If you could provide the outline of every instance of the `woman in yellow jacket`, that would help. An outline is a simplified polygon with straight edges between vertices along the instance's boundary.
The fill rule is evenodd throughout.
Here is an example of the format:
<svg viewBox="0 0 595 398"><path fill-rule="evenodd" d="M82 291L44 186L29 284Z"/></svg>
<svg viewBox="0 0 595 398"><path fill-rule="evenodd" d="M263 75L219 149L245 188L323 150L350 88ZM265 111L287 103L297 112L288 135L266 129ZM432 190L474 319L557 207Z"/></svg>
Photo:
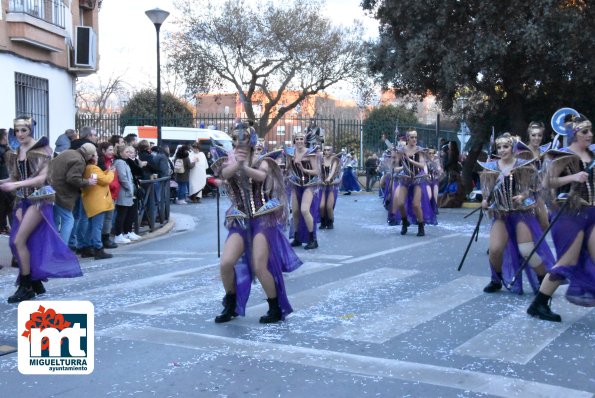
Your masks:
<svg viewBox="0 0 595 398"><path fill-rule="evenodd" d="M84 210L86 216L79 220L77 242L81 251L82 257L94 257L96 260L110 258L114 255L105 252L103 246L102 238L101 234L105 213L114 209L114 206L109 187L114 178L113 166L104 171L97 165L97 152L88 161L83 178L92 178L97 180L97 184L83 188L81 197Z"/></svg>

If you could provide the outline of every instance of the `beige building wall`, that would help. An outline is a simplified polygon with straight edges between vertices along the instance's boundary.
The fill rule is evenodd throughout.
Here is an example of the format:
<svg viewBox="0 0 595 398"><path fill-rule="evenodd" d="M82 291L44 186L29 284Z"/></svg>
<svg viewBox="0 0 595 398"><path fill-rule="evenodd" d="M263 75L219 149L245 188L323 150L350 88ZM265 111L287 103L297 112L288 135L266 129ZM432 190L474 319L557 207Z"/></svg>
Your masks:
<svg viewBox="0 0 595 398"><path fill-rule="evenodd" d="M98 66L98 7L101 1L91 0L0 0L0 79L3 94L0 98L0 127L7 128L12 127L12 120L17 113L32 116L38 121L36 136L48 136L52 145L57 137L68 128L73 128L75 117L75 82L77 77L96 73ZM85 33L89 33L87 40L77 40L76 31L79 26L87 27L82 29ZM84 64L76 65L74 55L78 44L78 50L83 50L79 55L79 60L84 59Z"/></svg>

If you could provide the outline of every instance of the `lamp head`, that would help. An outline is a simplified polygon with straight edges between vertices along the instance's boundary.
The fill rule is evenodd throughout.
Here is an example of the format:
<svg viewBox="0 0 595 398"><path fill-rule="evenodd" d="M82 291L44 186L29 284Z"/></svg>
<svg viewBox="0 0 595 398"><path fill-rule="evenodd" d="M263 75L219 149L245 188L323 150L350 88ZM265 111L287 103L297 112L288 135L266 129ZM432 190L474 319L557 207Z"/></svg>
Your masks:
<svg viewBox="0 0 595 398"><path fill-rule="evenodd" d="M166 11L159 8L155 8L150 10L145 11L145 13L149 18L155 25L160 25L166 20L170 13Z"/></svg>

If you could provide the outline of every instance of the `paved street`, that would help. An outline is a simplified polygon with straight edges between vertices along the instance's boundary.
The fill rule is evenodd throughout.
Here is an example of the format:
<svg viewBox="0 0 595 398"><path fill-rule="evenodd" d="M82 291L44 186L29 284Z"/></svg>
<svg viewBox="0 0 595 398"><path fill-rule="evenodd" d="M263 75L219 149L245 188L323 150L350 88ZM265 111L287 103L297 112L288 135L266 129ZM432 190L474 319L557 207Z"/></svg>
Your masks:
<svg viewBox="0 0 595 398"><path fill-rule="evenodd" d="M170 234L114 250L113 260L82 260L84 277L71 280L51 280L44 300L89 300L95 305L95 371L89 376L23 376L17 370L17 353L0 356L0 396L5 397L122 397L126 396L183 397L472 397L481 396L520 397L592 397L595 392L595 310L568 304L561 288L554 297L553 308L564 320L559 324L535 320L524 313L532 298L528 284L522 297L508 292L487 295L481 290L488 281L487 239L488 225L486 221L460 273L456 270L477 218L462 219L469 209L444 209L439 216L440 226L427 226L425 238L415 237L416 227L406 236L399 236L399 227L387 227L379 198L371 193L339 197L334 231L319 231L319 250L297 250L305 265L285 277L287 289L295 312L279 325L260 325L257 319L267 311L261 287L254 283L246 317L222 325L212 321L221 310L222 289L218 271L215 200L207 197L201 204L171 207L176 225ZM6 304L6 299L14 290L15 269L0 269L0 345L16 346L17 306ZM221 213L228 205L222 198Z"/></svg>

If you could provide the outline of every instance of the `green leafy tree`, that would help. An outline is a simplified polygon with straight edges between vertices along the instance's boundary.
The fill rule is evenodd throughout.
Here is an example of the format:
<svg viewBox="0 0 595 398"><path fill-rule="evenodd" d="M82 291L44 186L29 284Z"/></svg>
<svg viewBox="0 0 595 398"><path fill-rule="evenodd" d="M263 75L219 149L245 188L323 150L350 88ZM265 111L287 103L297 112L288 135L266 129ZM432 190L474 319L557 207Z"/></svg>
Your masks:
<svg viewBox="0 0 595 398"><path fill-rule="evenodd" d="M380 23L380 37L370 50L372 72L381 74L383 84L398 89L399 93L424 95L428 92L434 94L446 110L451 110L457 97L466 96L470 99L465 110L472 131L475 144L469 160L474 164L474 157L488 137L492 126L498 131L510 131L525 136L527 124L532 120L548 121L559 107L570 106L586 114L594 108L595 98L592 94L595 77L592 68L595 62L595 19L593 3L585 0L495 1L460 0L363 0L362 5L365 10L371 10Z"/></svg>
<svg viewBox="0 0 595 398"><path fill-rule="evenodd" d="M390 105L383 105L374 108L369 112L363 123L363 129L364 143L369 146L375 151L386 149L384 142L385 138L394 143L395 139L395 132L398 124L400 133L404 134L404 128L415 126L417 119L415 113L402 107L397 107Z"/></svg>
<svg viewBox="0 0 595 398"><path fill-rule="evenodd" d="M156 91L152 89L143 89L132 96L127 105L123 108L120 119L121 127L132 125L151 125L155 126L157 123L157 98ZM169 93L164 93L162 96L162 126L193 127L193 114L189 107L183 102Z"/></svg>
<svg viewBox="0 0 595 398"><path fill-rule="evenodd" d="M182 16L177 22L180 31L172 34L165 44L170 68L182 77L190 93L205 93L214 90L232 89L238 93L248 118L254 120L261 136L271 129L282 117L309 96L319 93L342 80L353 77L364 70L364 44L361 24L357 23L347 28L332 26L329 19L322 16L321 2L317 0L260 1L228 0L180 0L178 4Z"/></svg>

